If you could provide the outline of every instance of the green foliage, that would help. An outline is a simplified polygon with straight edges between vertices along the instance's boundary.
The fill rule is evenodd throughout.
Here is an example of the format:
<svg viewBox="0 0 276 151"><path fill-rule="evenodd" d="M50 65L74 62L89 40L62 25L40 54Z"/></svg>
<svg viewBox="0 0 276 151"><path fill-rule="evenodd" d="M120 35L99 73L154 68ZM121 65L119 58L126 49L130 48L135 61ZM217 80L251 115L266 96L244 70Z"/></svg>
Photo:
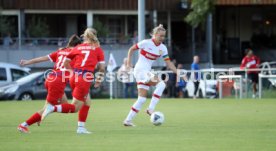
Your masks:
<svg viewBox="0 0 276 151"><path fill-rule="evenodd" d="M14 22L16 22L12 19L10 19L6 16L1 15L1 7L0 10L0 36L3 35L4 35L8 33L14 33L16 31L15 29Z"/></svg>
<svg viewBox="0 0 276 151"><path fill-rule="evenodd" d="M192 10L189 13L185 18L185 21L189 24L194 27L196 27L201 23L206 21L207 15L213 11L215 7L215 0L192 0L191 7Z"/></svg>
<svg viewBox="0 0 276 151"><path fill-rule="evenodd" d="M98 20L96 20L93 25L93 29L94 27L97 31L97 36L100 37L107 37L109 32L109 31L106 25L102 25L104 24Z"/></svg>
<svg viewBox="0 0 276 151"><path fill-rule="evenodd" d="M47 23L46 24L46 20L39 17L37 17L33 16L28 24L27 33L28 31L29 36L34 38L39 37L45 37L49 36L49 27Z"/></svg>

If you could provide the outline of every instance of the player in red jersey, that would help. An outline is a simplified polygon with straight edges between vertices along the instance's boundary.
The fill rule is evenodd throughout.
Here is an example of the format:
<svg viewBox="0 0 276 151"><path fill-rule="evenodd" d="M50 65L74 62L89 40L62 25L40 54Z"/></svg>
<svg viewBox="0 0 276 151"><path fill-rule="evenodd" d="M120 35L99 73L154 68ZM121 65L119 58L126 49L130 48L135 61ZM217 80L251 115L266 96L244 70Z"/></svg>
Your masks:
<svg viewBox="0 0 276 151"><path fill-rule="evenodd" d="M70 52L72 48L81 43L80 39L77 35L73 35L69 40L67 47L63 48L60 49L46 56L36 58L29 60L21 60L20 65L24 66L41 62L50 61L55 62L54 68L52 73L50 73L45 82L45 86L48 92L46 102L44 108L40 110L34 114L27 120L19 125L18 128L19 131L24 133L28 133L29 132L28 127L37 122L39 124L41 120L41 116L43 112L46 105L49 104L55 105L60 104L68 103L67 98L64 92L64 90L69 79L63 78L62 77L63 74L70 74L68 73L62 73L64 68L63 64L66 57ZM79 126L77 131L79 134L81 127L80 129L80 125L84 126L90 106L90 104L88 104L83 106L79 113L79 120L78 124ZM75 64L72 60L71 65Z"/></svg>
<svg viewBox="0 0 276 151"><path fill-rule="evenodd" d="M255 56L252 50L251 49L247 49L246 51L246 55L243 59L240 67L242 69L258 69L260 64L260 60L259 57ZM258 73L260 72L256 71L248 71L247 74L248 74L248 78L249 78L253 85L253 93L252 97L255 98L256 98L257 89L258 77Z"/></svg>
<svg viewBox="0 0 276 151"><path fill-rule="evenodd" d="M74 73L74 74L70 79L70 85L73 90L72 94L73 100L72 104L64 104L52 106L48 104L42 115L42 120L44 120L46 116L53 112L66 113L73 113L78 112L86 101L87 95L88 95L91 84L94 79L94 75L93 74L94 70L98 65L99 72L103 74L105 70L104 54L101 48L98 40L93 28L87 28L83 34L84 42L73 49L67 56L64 64L65 68ZM94 87L99 87L101 83L101 76L98 76L95 83ZM75 60L75 63L73 69L70 65L71 60Z"/></svg>

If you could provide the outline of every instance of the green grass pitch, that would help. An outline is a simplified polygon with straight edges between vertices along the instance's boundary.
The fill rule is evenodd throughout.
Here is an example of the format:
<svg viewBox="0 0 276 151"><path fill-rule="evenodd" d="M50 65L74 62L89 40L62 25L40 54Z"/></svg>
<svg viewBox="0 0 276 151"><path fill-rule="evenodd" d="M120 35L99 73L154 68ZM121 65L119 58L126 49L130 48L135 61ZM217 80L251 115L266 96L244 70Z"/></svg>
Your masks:
<svg viewBox="0 0 276 151"><path fill-rule="evenodd" d="M0 102L0 151L276 151L276 100L270 99L257 100L259 99L239 100L226 99L222 100L200 100L178 99L162 99L158 105L157 110L165 113L165 123L161 126L154 126L150 123L149 118L144 111L149 103L149 99L137 117L134 122L138 127L123 127L122 122L126 116L134 100L115 100L111 101L107 100L94 100L88 119L86 126L94 134L88 135L76 135L77 118L77 114L51 114L40 127L34 125L30 127L31 134L22 134L17 131L17 126L43 105L44 101L34 101L24 102L8 101Z"/></svg>

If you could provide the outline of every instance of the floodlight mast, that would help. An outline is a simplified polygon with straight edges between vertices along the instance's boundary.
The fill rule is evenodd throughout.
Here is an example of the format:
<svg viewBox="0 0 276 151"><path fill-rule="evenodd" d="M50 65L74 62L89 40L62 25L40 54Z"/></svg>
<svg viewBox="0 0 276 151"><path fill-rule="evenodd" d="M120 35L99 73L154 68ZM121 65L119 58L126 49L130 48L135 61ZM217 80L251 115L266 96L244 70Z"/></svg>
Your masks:
<svg viewBox="0 0 276 151"><path fill-rule="evenodd" d="M145 0L138 0L138 41L140 41L144 39L145 39Z"/></svg>

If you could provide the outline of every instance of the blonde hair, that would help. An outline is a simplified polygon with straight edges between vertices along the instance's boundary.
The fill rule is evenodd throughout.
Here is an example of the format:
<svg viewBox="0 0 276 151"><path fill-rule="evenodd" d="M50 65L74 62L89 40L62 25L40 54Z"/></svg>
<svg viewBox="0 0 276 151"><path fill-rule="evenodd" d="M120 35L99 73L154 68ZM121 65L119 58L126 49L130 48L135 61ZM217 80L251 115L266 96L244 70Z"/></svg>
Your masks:
<svg viewBox="0 0 276 151"><path fill-rule="evenodd" d="M87 28L84 32L84 34L82 35L84 39L85 40L92 44L96 44L96 45L100 46L100 43L97 37L97 31L93 28Z"/></svg>
<svg viewBox="0 0 276 151"><path fill-rule="evenodd" d="M161 31L165 31L166 33L166 30L163 26L162 24L158 24L160 25L156 27L152 30L151 36L155 36L154 35Z"/></svg>

